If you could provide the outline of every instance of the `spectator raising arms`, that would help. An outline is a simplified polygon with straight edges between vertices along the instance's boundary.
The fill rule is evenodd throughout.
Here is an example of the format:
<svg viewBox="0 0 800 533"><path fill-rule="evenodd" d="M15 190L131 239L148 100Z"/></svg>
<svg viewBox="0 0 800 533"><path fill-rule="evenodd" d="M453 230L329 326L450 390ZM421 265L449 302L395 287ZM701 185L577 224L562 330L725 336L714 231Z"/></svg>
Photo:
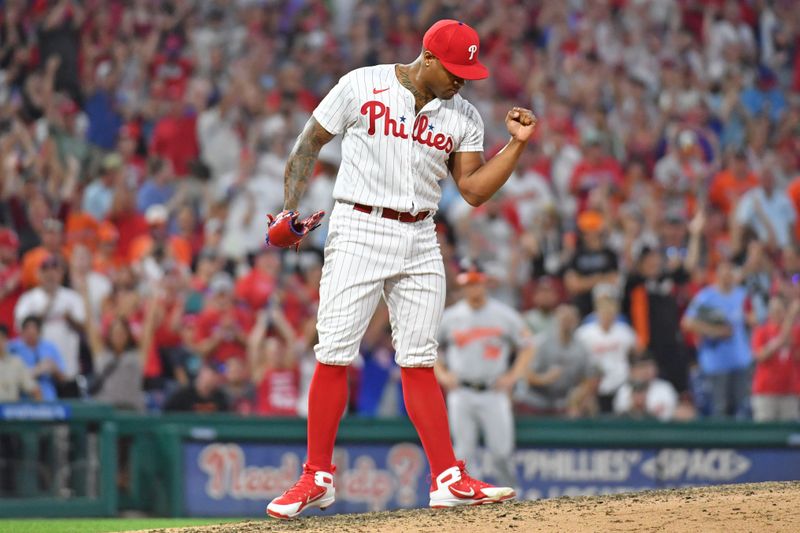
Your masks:
<svg viewBox="0 0 800 533"><path fill-rule="evenodd" d="M297 414L298 402L300 390L300 369L297 357L298 341L295 333L280 308L278 297L274 294L267 308L259 312L256 322L248 338L248 354L250 362L252 379L257 388L256 412L261 415L274 416L292 416ZM279 336L266 336L273 331Z"/></svg>
<svg viewBox="0 0 800 533"><path fill-rule="evenodd" d="M788 312L783 297L776 295L770 299L768 320L754 329L752 339L753 356L756 362L752 393L753 418L758 422L778 421L797 421L800 417L800 395L797 390L800 386L800 332L795 322L800 312L800 300L794 300Z"/></svg>
<svg viewBox="0 0 800 533"><path fill-rule="evenodd" d="M88 392L97 401L109 404L121 409L143 411L145 406L145 399L143 385L143 368L153 337L155 312L158 299L152 298L147 306L142 332L138 342L133 334L129 323L124 317L114 316L102 333L94 320L87 321L86 333L95 363L95 371L89 383ZM88 283L84 277L72 280L79 289L86 305L89 305Z"/></svg>

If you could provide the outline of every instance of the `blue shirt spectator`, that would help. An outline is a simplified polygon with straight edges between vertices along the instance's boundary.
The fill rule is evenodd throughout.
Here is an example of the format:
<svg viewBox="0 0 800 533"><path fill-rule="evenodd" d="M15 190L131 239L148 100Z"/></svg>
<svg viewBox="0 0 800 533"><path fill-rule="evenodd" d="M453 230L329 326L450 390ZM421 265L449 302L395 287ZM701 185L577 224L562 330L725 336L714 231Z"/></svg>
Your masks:
<svg viewBox="0 0 800 533"><path fill-rule="evenodd" d="M87 100L84 110L88 118L89 126L88 124L87 138L90 142L106 150L112 150L115 146L118 132L123 123L122 116L115 110L113 93L102 90L95 93Z"/></svg>
<svg viewBox="0 0 800 533"><path fill-rule="evenodd" d="M38 317L30 316L22 322L21 336L8 342L8 352L22 359L26 366L31 370L39 385L42 401L53 402L58 400L56 381L60 380L65 370L65 365L57 346L50 342L42 339L40 335L42 322Z"/></svg>
<svg viewBox="0 0 800 533"><path fill-rule="evenodd" d="M171 162L165 159L156 159L151 163L150 172L152 177L145 182L140 189L137 196L137 208L139 212L143 213L150 207L154 205L169 205L175 193L176 188L174 178L174 174Z"/></svg>
<svg viewBox="0 0 800 533"><path fill-rule="evenodd" d="M772 123L778 121L786 108L786 101L783 93L776 85L776 81L773 73L763 67L759 69L758 77L755 86L745 89L741 96L741 102L747 113L753 116L766 113Z"/></svg>
<svg viewBox="0 0 800 533"><path fill-rule="evenodd" d="M702 335L698 351L698 356L701 369L707 374L717 374L749 367L752 361L745 319L745 304L747 297L746 288L739 286L733 287L729 292L723 292L716 284L704 288L693 299L686 312L686 317L705 322L718 320L721 325L726 320L732 335L722 338L714 338Z"/></svg>
<svg viewBox="0 0 800 533"><path fill-rule="evenodd" d="M119 184L122 174L122 169L123 163L119 154L113 153L108 155L103 159L102 166L102 175L90 183L85 190L83 196L82 205L82 209L99 221L105 218L110 209L112 204L115 186Z"/></svg>
<svg viewBox="0 0 800 533"><path fill-rule="evenodd" d="M694 297L685 314L683 326L699 336L698 357L700 368L711 389L711 414L715 416L735 415L739 417L746 417L748 413L751 382L750 370L752 359L747 329L750 314L745 309L747 290L736 284L736 275L731 261L722 261L716 269L716 283L703 289Z"/></svg>

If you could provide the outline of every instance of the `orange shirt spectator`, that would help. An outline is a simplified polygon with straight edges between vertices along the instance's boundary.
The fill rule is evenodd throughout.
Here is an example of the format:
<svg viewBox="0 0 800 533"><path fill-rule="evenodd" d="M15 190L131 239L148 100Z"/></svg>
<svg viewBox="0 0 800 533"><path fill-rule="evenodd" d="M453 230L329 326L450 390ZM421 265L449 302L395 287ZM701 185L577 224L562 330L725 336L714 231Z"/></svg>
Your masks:
<svg viewBox="0 0 800 533"><path fill-rule="evenodd" d="M46 219L43 225L43 231L41 236L42 244L32 249L25 253L22 259L21 270L21 282L24 289L29 289L39 284L39 273L42 263L53 254L58 255L68 256L68 251L63 245L63 225L59 220L53 219Z"/></svg>
<svg viewBox="0 0 800 533"><path fill-rule="evenodd" d="M86 212L75 211L69 214L66 223L66 231L67 249L71 252L72 248L77 244L84 246L94 253L97 243L99 223L93 216Z"/></svg>
<svg viewBox="0 0 800 533"><path fill-rule="evenodd" d="M167 228L168 212L164 206L156 204L148 208L145 214L145 218L149 229L148 233L137 237L131 242L128 254L130 264L137 263L154 252L159 245L163 246L163 252L180 264L187 267L191 265L192 255L192 245L182 237L166 235Z"/></svg>
<svg viewBox="0 0 800 533"><path fill-rule="evenodd" d="M192 258L192 251L191 246L183 237L174 236L167 237L166 250L169 256L177 262L185 266L190 266ZM156 240L150 235L142 235L133 240L130 246L128 257L130 263L137 263L152 253L156 245Z"/></svg>
<svg viewBox="0 0 800 533"><path fill-rule="evenodd" d="M746 154L740 152L734 155L728 168L718 173L713 179L709 191L709 201L716 208L728 215L744 193L760 184L756 175L751 172L747 163Z"/></svg>

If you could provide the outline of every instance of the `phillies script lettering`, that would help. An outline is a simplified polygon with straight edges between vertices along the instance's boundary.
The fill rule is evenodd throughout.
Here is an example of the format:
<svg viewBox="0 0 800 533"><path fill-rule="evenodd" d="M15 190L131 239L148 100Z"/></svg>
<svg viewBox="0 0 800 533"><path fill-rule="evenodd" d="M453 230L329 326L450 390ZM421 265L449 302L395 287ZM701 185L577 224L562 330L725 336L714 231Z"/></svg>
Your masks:
<svg viewBox="0 0 800 533"><path fill-rule="evenodd" d="M373 100L365 103L361 109L361 114L368 117L369 123L367 133L372 136L378 131L379 120L382 120L382 133L386 136L392 135L397 138L408 139L405 121L392 118L390 108L381 102ZM440 133L434 133L429 127L429 118L425 115L419 115L414 122L411 134L411 139L423 145L449 153L453 150L454 142L451 136Z"/></svg>
<svg viewBox="0 0 800 533"><path fill-rule="evenodd" d="M346 449L337 449L335 453L336 463L339 467L335 477L337 499L343 502L366 504L369 510L376 511L386 509L393 497L400 506L413 507L417 505L417 489L425 464L424 455L418 445L402 443L388 449L385 468L379 467L370 455L354 454L352 459ZM279 495L292 486L301 471L301 456L292 452L282 453L278 464L264 465L248 464L245 450L237 443L214 443L204 447L197 460L197 465L207 477L204 488L207 496L213 500L265 500Z"/></svg>

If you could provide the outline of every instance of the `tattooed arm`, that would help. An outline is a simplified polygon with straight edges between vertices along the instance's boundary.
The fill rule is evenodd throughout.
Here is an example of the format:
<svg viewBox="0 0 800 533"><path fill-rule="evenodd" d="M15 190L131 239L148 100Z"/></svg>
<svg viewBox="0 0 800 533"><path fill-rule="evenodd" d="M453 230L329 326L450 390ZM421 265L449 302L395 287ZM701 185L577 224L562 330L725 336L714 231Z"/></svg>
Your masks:
<svg viewBox="0 0 800 533"><path fill-rule="evenodd" d="M298 138L290 154L286 165L284 179L284 210L296 210L300 199L306 188L309 176L310 176L322 146L329 142L334 136L322 127L315 118L311 117Z"/></svg>

